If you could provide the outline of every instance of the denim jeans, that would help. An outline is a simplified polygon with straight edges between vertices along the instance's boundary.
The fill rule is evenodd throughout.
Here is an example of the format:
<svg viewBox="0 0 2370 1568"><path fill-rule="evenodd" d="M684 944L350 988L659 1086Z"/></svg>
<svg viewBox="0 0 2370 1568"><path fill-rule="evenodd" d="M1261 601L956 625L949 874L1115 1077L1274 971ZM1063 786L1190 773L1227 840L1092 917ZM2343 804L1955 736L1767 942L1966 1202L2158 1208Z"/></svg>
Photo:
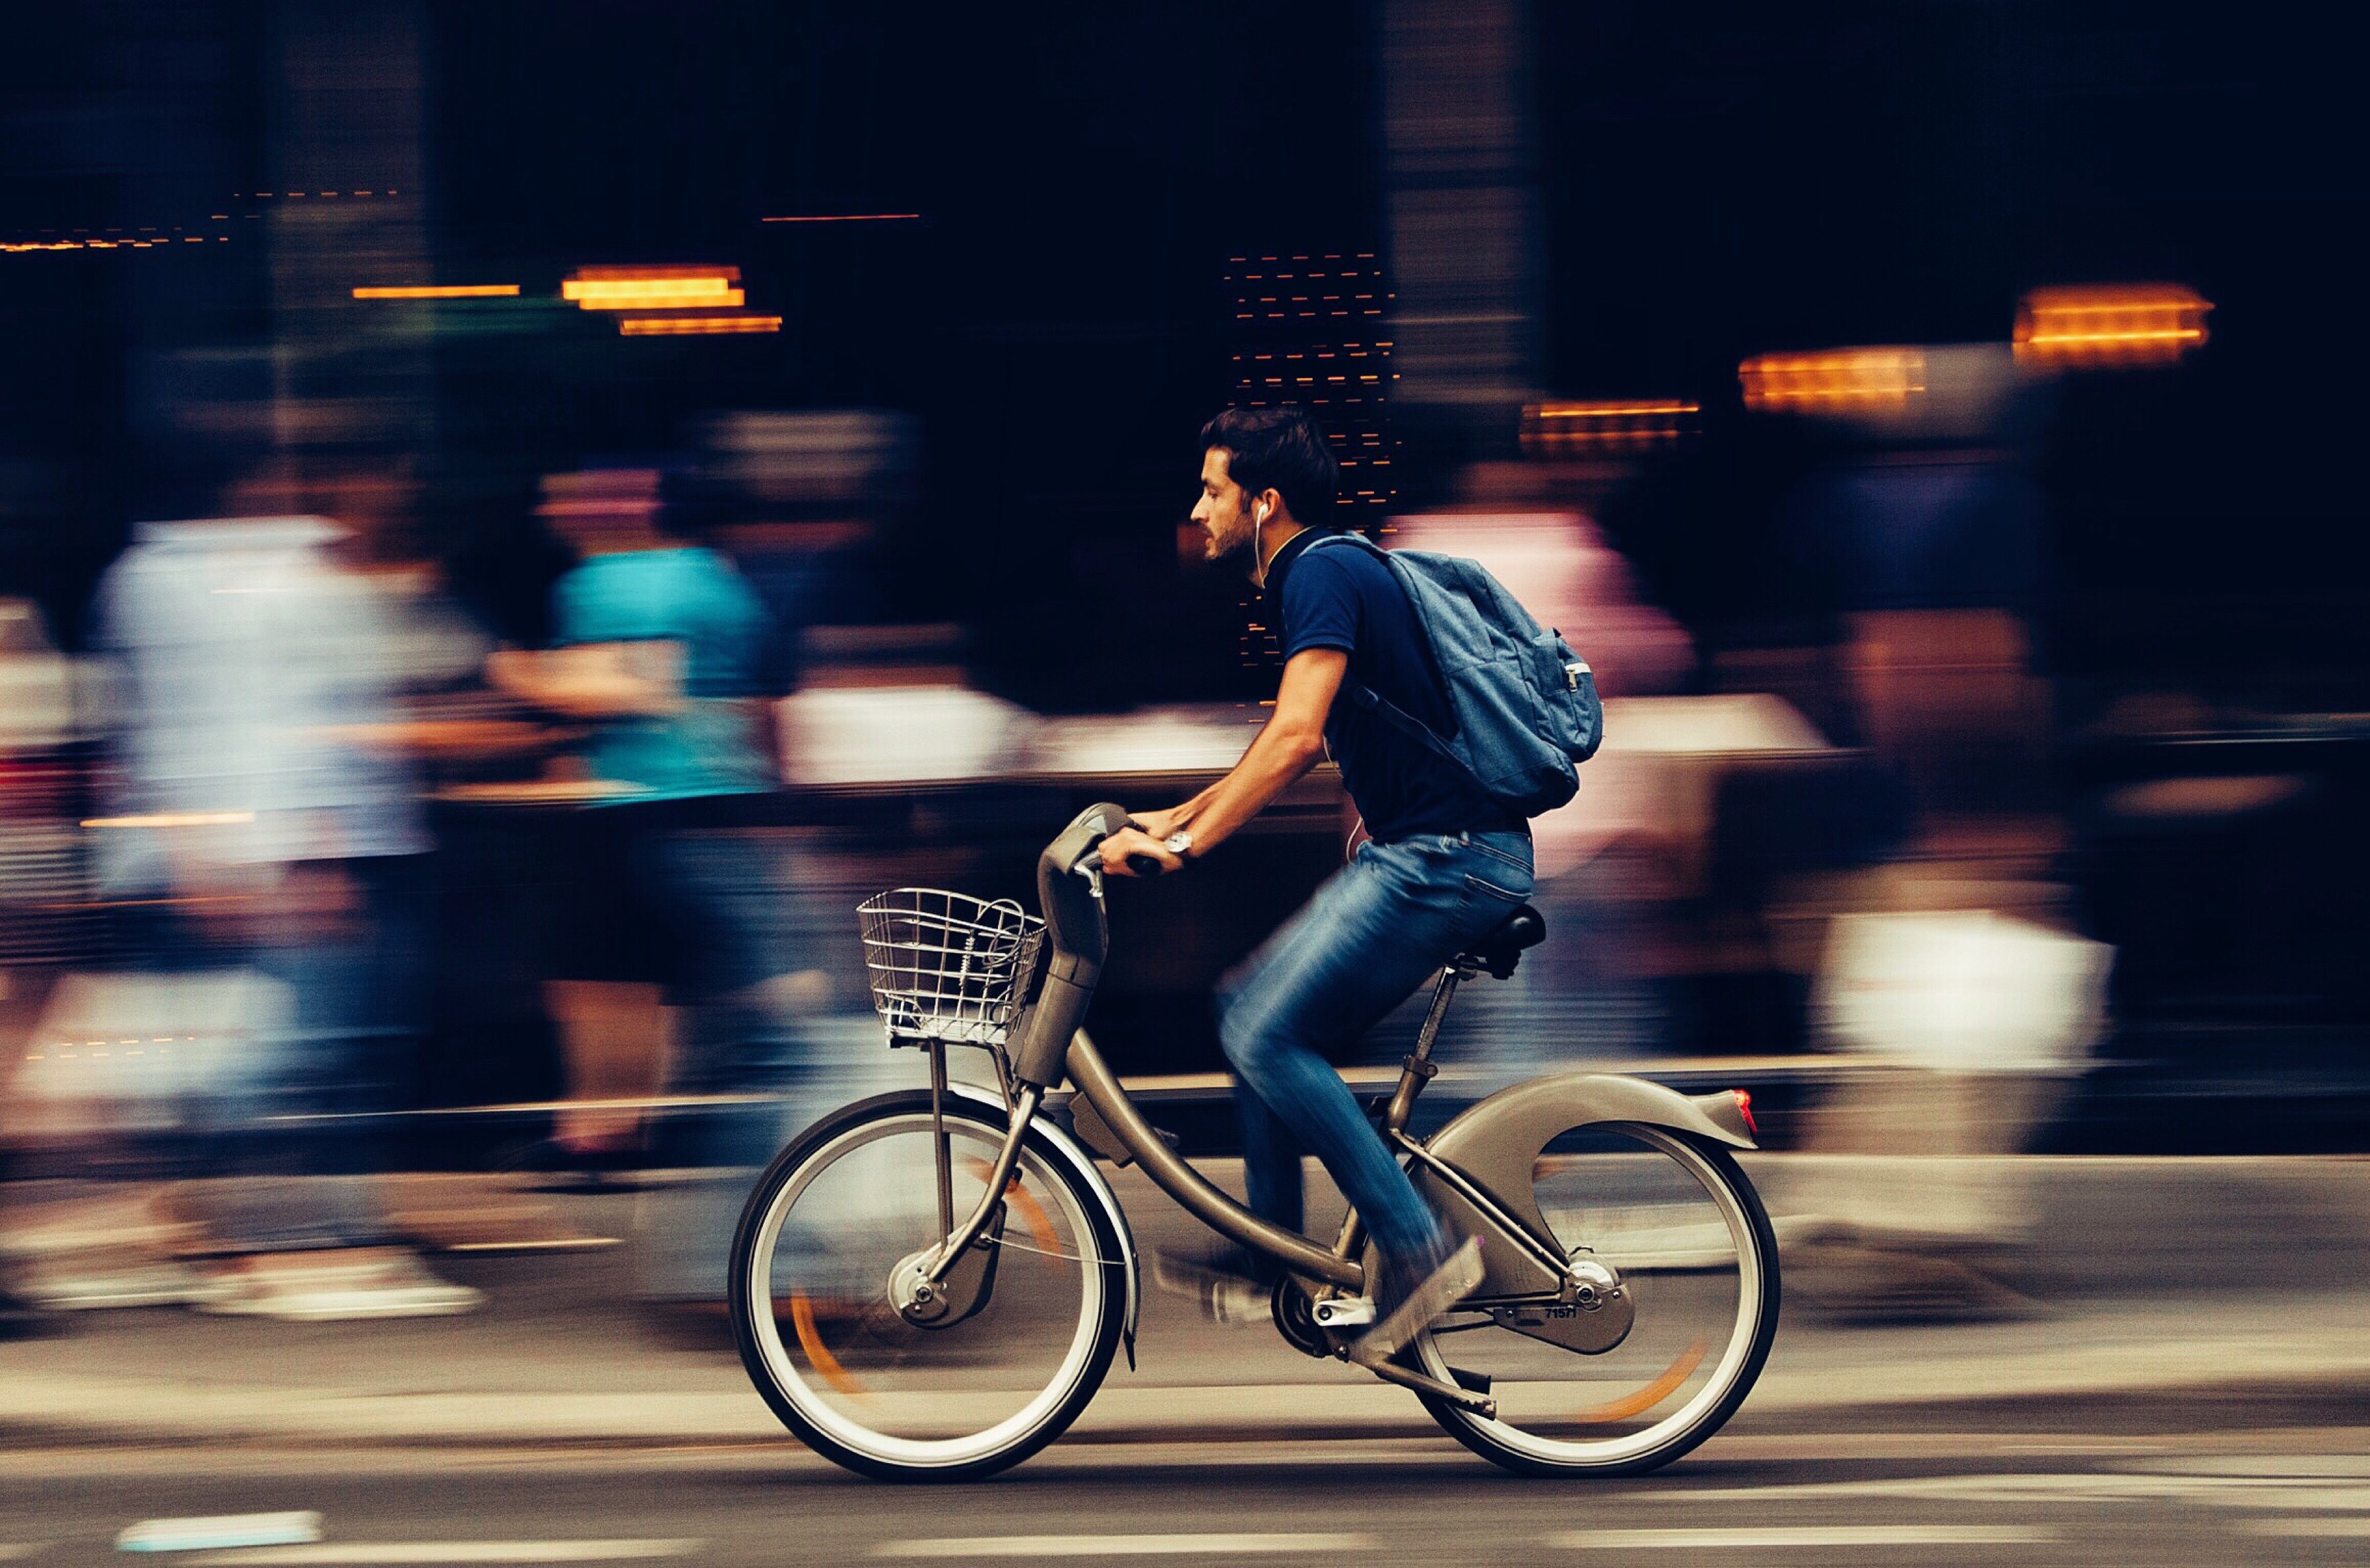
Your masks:
<svg viewBox="0 0 2370 1568"><path fill-rule="evenodd" d="M1224 1051L1237 1072L1250 1206L1272 1223L1296 1229L1303 1224L1303 1151L1317 1155L1384 1252L1409 1257L1436 1241L1439 1225L1328 1058L1340 1055L1451 957L1501 925L1532 889L1531 843L1525 832L1491 832L1411 837L1388 844L1367 842L1306 906L1221 985L1219 1032Z"/></svg>

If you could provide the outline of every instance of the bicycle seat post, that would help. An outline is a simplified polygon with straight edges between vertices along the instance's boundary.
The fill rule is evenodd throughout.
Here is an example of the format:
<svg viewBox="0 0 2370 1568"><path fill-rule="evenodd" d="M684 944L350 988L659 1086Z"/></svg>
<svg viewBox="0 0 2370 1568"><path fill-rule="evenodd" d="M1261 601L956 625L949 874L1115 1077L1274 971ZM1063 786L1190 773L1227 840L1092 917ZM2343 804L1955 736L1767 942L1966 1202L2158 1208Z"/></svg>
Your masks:
<svg viewBox="0 0 2370 1568"><path fill-rule="evenodd" d="M1403 1072L1383 1117L1386 1135L1404 1131L1411 1114L1413 1103L1424 1086L1439 1070L1430 1058L1434 1041L1458 985L1471 973L1455 962L1441 970L1429 1008L1412 1052L1403 1059Z"/></svg>
<svg viewBox="0 0 2370 1568"><path fill-rule="evenodd" d="M1456 962L1441 970L1427 1013L1413 1050L1403 1061L1402 1075L1383 1115L1386 1136L1404 1131L1421 1089L1439 1070L1429 1059L1436 1035L1458 985L1474 972ZM1364 1243L1363 1223L1353 1210L1345 1219L1334 1245L1336 1256L1353 1258Z"/></svg>

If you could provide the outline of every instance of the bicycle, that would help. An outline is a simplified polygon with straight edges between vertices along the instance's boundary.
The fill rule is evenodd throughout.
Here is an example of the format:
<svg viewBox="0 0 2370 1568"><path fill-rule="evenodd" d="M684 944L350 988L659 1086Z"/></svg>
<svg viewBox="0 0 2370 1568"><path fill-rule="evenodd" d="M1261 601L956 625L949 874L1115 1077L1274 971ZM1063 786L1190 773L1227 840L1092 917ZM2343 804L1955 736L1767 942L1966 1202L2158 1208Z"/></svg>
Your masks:
<svg viewBox="0 0 2370 1568"><path fill-rule="evenodd" d="M1271 1302L1276 1328L1303 1355L1338 1360L1375 1314L1362 1287L1375 1259L1354 1212L1329 1247L1264 1222L1199 1174L1144 1118L1080 1027L1109 950L1099 846L1127 816L1107 803L1085 811L1038 858L1042 915L937 890L899 889L861 905L869 982L891 1041L927 1052L930 1085L853 1103L799 1136L766 1169L746 1204L732 1247L730 1309L744 1367L779 1420L812 1448L854 1471L882 1479L969 1479L1017 1465L1059 1436L1090 1401L1122 1342L1133 1366L1140 1265L1127 1218L1092 1157L1131 1162L1204 1225L1283 1266ZM1737 1090L1690 1096L1634 1078L1570 1072L1530 1080L1482 1099L1423 1140L1407 1133L1441 1023L1459 984L1485 973L1503 979L1546 930L1528 906L1444 967L1380 1124L1426 1197L1455 1231L1482 1239L1483 1283L1375 1375L1412 1391L1440 1425L1478 1454L1519 1473L1608 1476L1640 1473L1674 1461L1717 1431L1751 1391L1773 1341L1780 1296L1777 1248L1764 1206L1730 1151L1756 1147L1748 1097ZM949 1081L949 1044L987 1048L999 1093ZM1065 1132L1047 1100L1065 1077L1074 1087Z"/></svg>

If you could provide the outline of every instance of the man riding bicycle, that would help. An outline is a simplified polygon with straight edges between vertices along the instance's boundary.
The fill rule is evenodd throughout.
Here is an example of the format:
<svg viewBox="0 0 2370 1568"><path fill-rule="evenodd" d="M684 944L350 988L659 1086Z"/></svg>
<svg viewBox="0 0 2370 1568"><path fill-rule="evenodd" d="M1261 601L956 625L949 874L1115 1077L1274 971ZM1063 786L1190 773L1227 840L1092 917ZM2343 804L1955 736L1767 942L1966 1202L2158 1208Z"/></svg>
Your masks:
<svg viewBox="0 0 2370 1568"><path fill-rule="evenodd" d="M1246 549L1285 662L1272 717L1229 774L1179 806L1139 814L1101 846L1105 874L1129 877L1138 856L1173 872L1238 830L1330 750L1367 836L1340 872L1220 986L1221 1045L1237 1074L1250 1207L1273 1223L1296 1229L1303 1224L1302 1155L1314 1152L1359 1214L1381 1255L1374 1325L1351 1352L1359 1362L1386 1361L1481 1278L1478 1240L1455 1246L1329 1063L1454 956L1501 925L1532 889L1531 841L1525 821L1491 798L1469 773L1385 720L1382 704L1348 698L1364 689L1442 738L1457 732L1448 696L1409 599L1383 559L1362 544L1317 548L1341 533L1332 523L1340 467L1304 410L1289 408L1226 409L1202 427L1202 497L1192 512L1213 561Z"/></svg>

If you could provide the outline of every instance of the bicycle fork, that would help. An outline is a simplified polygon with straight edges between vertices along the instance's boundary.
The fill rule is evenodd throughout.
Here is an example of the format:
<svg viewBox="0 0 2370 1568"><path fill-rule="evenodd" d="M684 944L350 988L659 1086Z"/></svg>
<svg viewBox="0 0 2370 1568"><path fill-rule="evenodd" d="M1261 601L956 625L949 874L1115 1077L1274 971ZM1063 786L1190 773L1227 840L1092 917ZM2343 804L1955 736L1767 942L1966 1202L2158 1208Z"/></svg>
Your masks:
<svg viewBox="0 0 2370 1568"><path fill-rule="evenodd" d="M1017 1169L1022 1145L1044 1097L1041 1086L1022 1084L1011 1101L1009 1126L975 1207L959 1227L953 1221L951 1150L944 1122L946 1082L943 1043L930 1043L934 1164L942 1241L902 1259L892 1272L889 1293L892 1305L906 1321L924 1327L948 1327L967 1318L981 1304L993 1281L996 1245L1001 1236L1005 1194Z"/></svg>

